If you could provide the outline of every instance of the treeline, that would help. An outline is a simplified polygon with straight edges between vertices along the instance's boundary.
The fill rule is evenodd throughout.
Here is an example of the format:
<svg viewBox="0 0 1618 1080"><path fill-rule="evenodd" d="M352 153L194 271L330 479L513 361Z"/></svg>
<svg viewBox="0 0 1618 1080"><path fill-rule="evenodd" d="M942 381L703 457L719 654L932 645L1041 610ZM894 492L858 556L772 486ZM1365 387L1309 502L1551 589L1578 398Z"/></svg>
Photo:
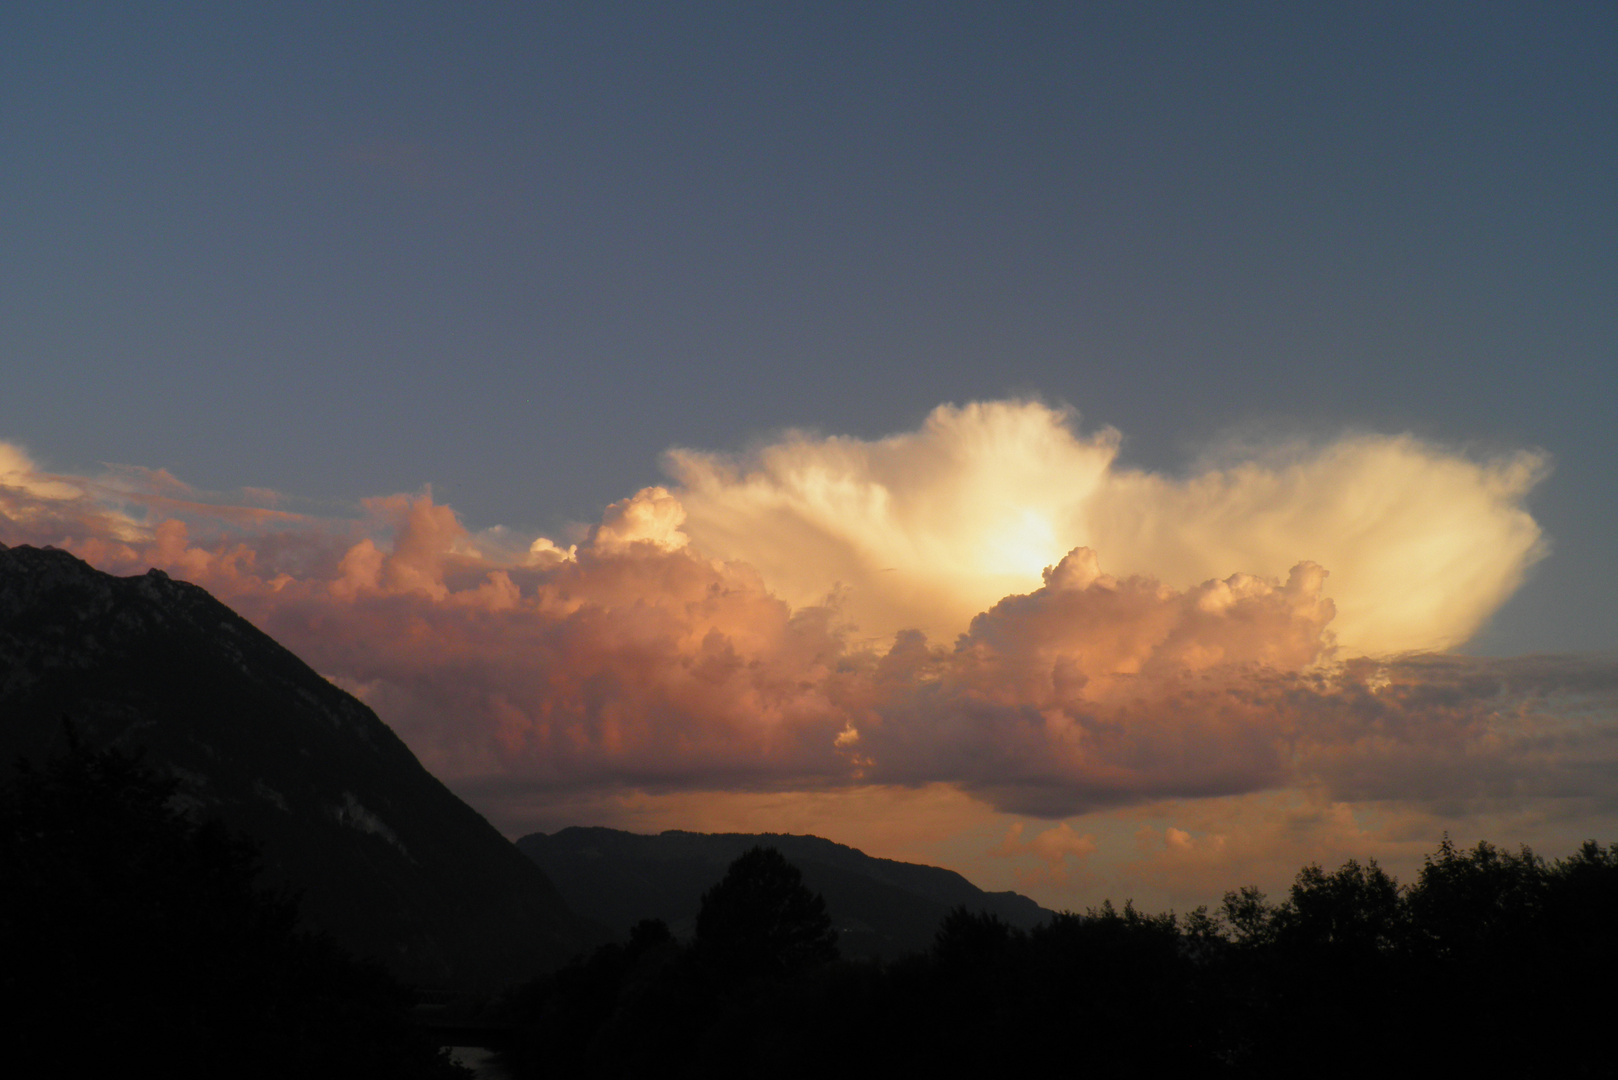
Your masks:
<svg viewBox="0 0 1618 1080"><path fill-rule="evenodd" d="M92 751L79 744L69 727L70 752L38 768L23 761L0 785L0 1019L9 1035L5 1064L14 1076L154 1074L162 1077L447 1080L471 1075L449 1062L412 1016L414 994L377 965L356 959L328 937L299 929L297 899L259 886L258 846L213 822L196 822L180 810L175 782L156 776L132 754Z"/></svg>
<svg viewBox="0 0 1618 1080"><path fill-rule="evenodd" d="M1374 864L1305 869L1276 903L1251 888L1229 893L1219 911L1146 915L1128 905L1060 915L1028 932L985 914L956 910L941 924L930 950L886 965L840 960L826 906L773 848L748 851L703 898L693 941L677 941L662 922L643 921L625 944L608 945L512 993L501 1006L514 1031L507 1057L518 1076L816 1076L880 1070L950 1076L1031 1068L1107 1077L1158 1067L1245 1076L1345 1076L1370 1070L1489 1076L1610 1076L1615 1070L1607 1032L1618 1005L1618 847L1589 844L1556 862L1483 844L1462 851L1446 841L1405 888ZM261 889L254 845L176 810L176 788L126 755L79 748L42 768L22 767L0 787L0 1013L13 1037L6 1061L17 1075L111 1075L152 1063L163 1076L435 1077L459 1075L410 1017L411 993L379 969L298 928L295 899Z"/></svg>
<svg viewBox="0 0 1618 1080"><path fill-rule="evenodd" d="M750 851L705 898L694 941L677 942L662 923L642 922L625 945L609 945L524 988L505 1004L518 1032L507 1059L519 1076L821 1076L856 1070L953 1076L1057 1065L1067 1073L1110 1077L1154 1067L1247 1076L1398 1074L1426 1069L1483 1076L1608 1076L1616 1066L1607 1033L1618 1002L1618 847L1589 844L1557 862L1484 844L1464 851L1445 841L1406 888L1373 863L1305 868L1279 903L1250 888L1227 894L1220 911L1153 915L1108 904L1021 932L992 916L957 910L941 925L931 950L888 965L838 960L825 909L774 851Z"/></svg>

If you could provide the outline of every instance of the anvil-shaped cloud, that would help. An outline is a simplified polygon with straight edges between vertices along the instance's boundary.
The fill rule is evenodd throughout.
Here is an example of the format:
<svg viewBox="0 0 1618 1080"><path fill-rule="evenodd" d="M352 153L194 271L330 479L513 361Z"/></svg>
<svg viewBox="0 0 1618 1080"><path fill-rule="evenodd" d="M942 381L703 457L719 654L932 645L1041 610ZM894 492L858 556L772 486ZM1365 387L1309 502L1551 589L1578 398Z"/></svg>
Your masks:
<svg viewBox="0 0 1618 1080"><path fill-rule="evenodd" d="M1089 546L1112 573L1150 576L1181 589L1237 572L1283 578L1298 561L1313 561L1329 570L1337 640L1356 653L1450 648L1466 640L1521 583L1524 569L1544 553L1540 530L1521 503L1548 465L1543 455L1525 452L1480 462L1405 437L1349 436L1318 446L1273 446L1238 458L1234 449L1195 473L1177 478L1117 467L1119 435L1110 429L1087 437L1074 430L1072 414L1029 402L992 402L936 409L920 430L872 442L794 433L750 455L735 457L676 450L667 455L691 540L700 550L755 566L778 594L797 606L820 602L832 581L844 587L843 611L864 633L883 638L912 627L947 641L1002 597L1036 587L1042 570L1077 546Z"/></svg>

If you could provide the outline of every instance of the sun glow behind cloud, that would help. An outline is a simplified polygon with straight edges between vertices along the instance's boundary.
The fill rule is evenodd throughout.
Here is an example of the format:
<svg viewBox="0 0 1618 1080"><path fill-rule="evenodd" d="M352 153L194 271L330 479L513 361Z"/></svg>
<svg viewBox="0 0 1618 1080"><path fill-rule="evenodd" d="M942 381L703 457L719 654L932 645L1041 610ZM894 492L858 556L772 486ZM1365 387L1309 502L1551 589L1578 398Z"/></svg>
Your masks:
<svg viewBox="0 0 1618 1080"><path fill-rule="evenodd" d="M560 806L614 820L700 828L691 813L738 828L779 829L796 820L842 820L835 839L885 834L868 820L873 807L930 807L980 853L1052 888L1083 886L1089 860L1117 860L1119 817L1177 805L1144 866L1193 869L1252 843L1240 823L1197 827L1195 806L1281 794L1315 807L1395 803L1410 807L1498 806L1511 798L1607 797L1579 787L1579 765L1606 745L1610 708L1593 728L1567 724L1548 701L1611 701L1612 673L1600 664L1569 667L1402 655L1463 642L1515 588L1544 545L1521 500L1546 466L1532 453L1479 462L1405 437L1352 436L1319 446L1274 449L1175 478L1119 468L1117 433L1079 434L1071 414L1024 401L939 408L918 431L871 442L793 433L745 457L671 451L672 487L651 487L611 505L583 543L475 535L427 495L370 498L352 520L320 520L214 500L162 472L122 469L101 477L46 476L17 448L0 445L0 540L62 545L114 573L160 567L211 590L379 711L430 766L509 830L556 825ZM1058 821L1025 833L1013 827L1027 816Z"/></svg>
<svg viewBox="0 0 1618 1080"><path fill-rule="evenodd" d="M1119 433L1080 434L1071 413L1020 400L937 408L919 431L871 441L793 433L753 454L735 456L676 450L667 455L692 542L706 552L754 565L778 595L799 606L821 602L834 582L847 589L843 608L862 633L881 639L911 627L947 642L1001 597L1038 587L1041 571L1078 546L1090 546L1113 574L1151 576L1180 589L1239 572L1280 578L1298 561L1318 562L1332 574L1326 593L1337 603L1336 637L1346 649L1363 653L1448 648L1466 641L1520 584L1525 570L1545 552L1540 531L1521 502L1548 467L1543 455L1527 452L1478 462L1404 436L1348 436L1326 444L1274 447L1179 478L1118 467Z"/></svg>

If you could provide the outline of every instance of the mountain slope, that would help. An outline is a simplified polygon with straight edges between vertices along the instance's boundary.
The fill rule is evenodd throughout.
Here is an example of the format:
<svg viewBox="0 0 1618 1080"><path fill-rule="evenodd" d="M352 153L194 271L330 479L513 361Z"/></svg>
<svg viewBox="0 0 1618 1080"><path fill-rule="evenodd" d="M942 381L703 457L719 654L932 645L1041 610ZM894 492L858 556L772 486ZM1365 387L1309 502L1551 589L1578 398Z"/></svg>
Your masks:
<svg viewBox="0 0 1618 1080"><path fill-rule="evenodd" d="M646 836L607 828L573 827L554 834L534 833L520 839L516 846L543 868L572 908L589 912L622 935L640 918L661 918L682 936L690 935L703 892L719 880L732 860L754 845L774 846L802 872L805 884L825 897L845 955L888 958L928 948L941 919L956 905L991 913L1016 926L1029 928L1053 914L1029 899L1013 892L990 893L977 888L958 873L937 867L881 859L819 837L781 834L706 834L678 831Z"/></svg>
<svg viewBox="0 0 1618 1080"><path fill-rule="evenodd" d="M212 814L263 843L266 881L301 890L304 920L418 985L464 988L494 987L554 966L600 938L601 930L571 912L542 872L422 767L402 742L361 702L334 686L201 588L171 579L158 570L130 579L107 576L62 550L0 546L0 760L44 759L64 746L63 717L69 717L89 746L145 747L147 764L184 780L184 798L202 815Z"/></svg>

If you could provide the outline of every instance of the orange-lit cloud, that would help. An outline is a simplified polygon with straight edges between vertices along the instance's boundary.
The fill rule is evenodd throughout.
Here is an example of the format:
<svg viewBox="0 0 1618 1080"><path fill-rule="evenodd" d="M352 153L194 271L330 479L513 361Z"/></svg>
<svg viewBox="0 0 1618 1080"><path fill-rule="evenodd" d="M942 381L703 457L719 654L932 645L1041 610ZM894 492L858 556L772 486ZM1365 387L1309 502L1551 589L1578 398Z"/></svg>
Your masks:
<svg viewBox="0 0 1618 1080"><path fill-rule="evenodd" d="M1119 467L1117 432L1078 433L1072 414L1029 401L1002 401L936 409L919 431L873 441L795 433L744 456L676 450L668 455L692 542L713 555L748 562L790 603L815 603L840 584L846 613L865 634L881 639L911 627L946 642L1001 597L1037 587L1041 571L1077 546L1091 547L1112 573L1148 575L1180 589L1239 572L1281 577L1302 560L1328 568L1338 640L1359 653L1449 648L1465 640L1520 585L1524 571L1545 551L1540 531L1521 503L1548 466L1544 455L1525 452L1477 462L1407 436L1351 436L1323 445L1270 447L1175 478Z"/></svg>
<svg viewBox="0 0 1618 1080"><path fill-rule="evenodd" d="M1025 887L1046 883L1065 883L1072 877L1069 860L1082 861L1094 853L1098 847L1092 835L1076 833L1066 821L1046 828L1027 840L1023 839L1026 827L1025 822L1017 821L1011 825L1001 843L987 852L990 856L1011 857L1033 854L1044 864L1033 871L1024 871L1018 878Z"/></svg>
<svg viewBox="0 0 1618 1080"><path fill-rule="evenodd" d="M44 474L21 450L0 443L0 543L56 543L117 574L157 567L206 587L376 709L432 768L509 830L554 824L557 805L669 827L769 811L780 821L846 819L842 839L871 834L871 806L933 806L959 842L1054 890L1121 864L1105 815L1161 804L1190 808L1149 826L1151 843L1127 854L1145 880L1280 843L1275 833L1197 820L1196 807L1290 791L1333 806L1398 804L1431 816L1493 812L1515 800L1608 800L1618 798L1618 668L1601 660L1491 661L1396 650L1462 640L1507 596L1542 545L1520 499L1544 465L1530 455L1479 464L1408 439L1359 438L1169 479L1116 468L1116 435L1077 436L1063 413L1015 401L936 411L922 431L872 443L793 436L740 462L685 452L671 458L676 487L651 487L611 505L579 544L472 531L428 494L368 499L341 521L263 509L275 493L251 492L252 508L222 504L165 473L123 469L92 478ZM1024 840L1021 819L1051 821Z"/></svg>

